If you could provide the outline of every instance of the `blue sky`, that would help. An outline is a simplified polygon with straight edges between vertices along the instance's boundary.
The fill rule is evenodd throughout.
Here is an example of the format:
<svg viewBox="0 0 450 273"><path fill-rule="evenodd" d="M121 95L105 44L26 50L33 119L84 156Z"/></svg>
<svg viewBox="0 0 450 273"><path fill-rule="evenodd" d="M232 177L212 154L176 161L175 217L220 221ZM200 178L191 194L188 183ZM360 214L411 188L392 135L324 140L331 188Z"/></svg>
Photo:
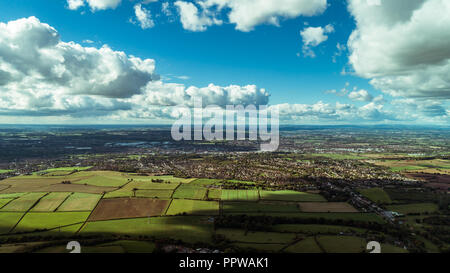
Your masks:
<svg viewBox="0 0 450 273"><path fill-rule="evenodd" d="M95 0L111 6L95 9L89 1L82 2L83 7L69 9L67 0L16 0L0 3L0 22L5 23L32 16L56 30L61 42L73 42L85 47L94 47L99 49L106 44L113 52L122 51L127 55L156 61L153 74L160 75L163 83L182 85L187 89L192 86L201 89L211 84L222 87L256 85L258 89L265 89L270 96L268 103L272 105L283 104L295 105L285 112L298 117L296 123L429 123L444 124L448 122L448 86L430 95L422 88L416 92L404 91L411 89L387 84L399 71L394 71L372 78L378 68L366 68L358 62L349 60L351 55L372 60L365 52L376 51L361 41L353 42L353 49L349 50L349 36L357 29L363 35L370 30L364 25L372 22L358 22L355 18L373 7L359 0L339 1L314 0L317 10L314 15L303 16L308 7L304 0L298 0L298 12L286 15L286 11L273 11L273 15L263 11L260 19L249 23L239 16L234 22L230 15L233 11L239 12L241 7L232 0L224 0L229 4L220 9L213 5L203 9L201 1L216 1L209 0L177 1L191 4L197 8L199 16L221 20L220 24L204 25L202 31L189 29L183 23L181 7L172 1ZM71 109L66 112L51 106L40 108L33 104L34 112L20 112L19 106L7 107L0 112L7 113L2 119L3 123L33 120L33 116L43 116L47 122L62 120L78 119L87 122L99 113L82 115ZM309 28L324 28L332 25L333 31L322 33L327 37L316 46L313 39L310 48L314 53L314 57L308 56L304 51L306 39L299 33ZM82 94L94 100L100 96L102 108L105 104L122 104L124 97L115 98L108 95L93 92ZM143 29L134 8L139 4L147 14L152 22L151 27ZM324 111L331 116L324 119L314 117L314 111L309 111L320 102L331 105ZM397 115L399 105L403 105L413 113L421 112L425 114L407 118ZM348 105L353 111L351 117L345 113L336 114L336 103ZM371 104L368 108L378 113L368 113L366 117L358 117L360 108ZM114 114L113 120L131 120L138 116L134 113L123 116ZM157 91L152 86L146 92L152 96L159 92L170 92L171 88ZM405 72L406 77L421 75L421 71L415 67L413 72ZM159 116L145 115L146 122L156 121ZM242 31L239 20L243 20L251 29ZM166 2L171 14L167 15L162 10L162 5ZM106 109L101 109L103 120L109 120ZM390 20L390 10L378 18ZM80 91L63 90L61 94L74 93L78 95ZM337 44L345 47L337 57ZM410 10L421 10L421 5L410 6ZM4 92L14 92L12 88L3 86ZM446 53L440 57L447 62L450 56ZM271 24L270 18L276 18L278 25ZM113 102L104 102L104 97L116 100ZM401 71L411 71L410 67L401 67ZM396 56L388 55L388 60L396 60ZM117 110L126 111L134 105ZM360 92L365 91L350 97L351 92ZM7 53L0 48L0 56ZM389 33L379 39L388 39ZM422 0L423 3L440 1ZM443 79L445 86L449 79ZM109 108L112 114L116 109ZM34 83L29 89L36 88ZM435 86L426 86L432 90ZM377 83L371 82L376 77ZM84 111L82 107L76 111Z"/></svg>

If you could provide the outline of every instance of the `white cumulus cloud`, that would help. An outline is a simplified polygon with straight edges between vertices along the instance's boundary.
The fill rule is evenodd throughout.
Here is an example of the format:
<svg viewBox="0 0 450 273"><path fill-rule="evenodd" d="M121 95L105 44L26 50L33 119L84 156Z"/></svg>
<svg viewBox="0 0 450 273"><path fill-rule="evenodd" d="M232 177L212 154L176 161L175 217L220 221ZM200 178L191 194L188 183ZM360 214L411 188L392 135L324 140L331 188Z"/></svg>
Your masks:
<svg viewBox="0 0 450 273"><path fill-rule="evenodd" d="M206 87L187 86L174 83L164 83L155 72L155 62L151 59L141 59L119 51L114 51L106 45L100 48L86 47L73 42L62 42L57 30L34 17L30 17L0 24L0 117L60 117L64 116L93 118L98 116L146 118L168 116L171 110L170 106L181 105L192 106L194 98L201 97L205 105L215 104L221 107L228 105L268 104L269 92L254 85L241 86L233 85L223 87L212 84Z"/></svg>
<svg viewBox="0 0 450 273"><path fill-rule="evenodd" d="M301 31L300 34L302 38L303 44L303 52L305 56L314 57L315 57L314 51L310 48L315 47L328 40L328 36L325 34L329 34L333 32L334 32L334 27L330 24L324 27L308 27Z"/></svg>
<svg viewBox="0 0 450 273"><path fill-rule="evenodd" d="M121 2L121 0L67 0L68 8L72 10L76 10L83 6L87 3L93 12L94 11L98 10L115 9Z"/></svg>
<svg viewBox="0 0 450 273"><path fill-rule="evenodd" d="M367 90L361 89L362 90L350 92L348 96L351 100L358 101L362 101L369 102L373 100L373 97Z"/></svg>
<svg viewBox="0 0 450 273"><path fill-rule="evenodd" d="M69 9L74 10L76 10L85 5L85 4L84 0L67 0L67 4Z"/></svg>
<svg viewBox="0 0 450 273"><path fill-rule="evenodd" d="M130 108L126 103L120 102L120 98L128 98L141 93L146 85L153 80L157 80L158 76L154 72L156 63L151 59L142 59L127 55L123 52L113 50L106 46L100 48L84 47L73 42L64 42L60 40L59 34L55 29L34 17L30 17L4 23L0 23L0 108L2 113L38 111L36 115L65 111L70 112L75 109L86 111L91 107L98 109Z"/></svg>
<svg viewBox="0 0 450 273"><path fill-rule="evenodd" d="M141 4L137 4L134 6L135 14L135 15L142 29L146 29L154 27L155 24L154 23L150 10L147 9L143 7L142 6Z"/></svg>
<svg viewBox="0 0 450 273"><path fill-rule="evenodd" d="M210 8L216 7L218 10L229 9L228 18L229 22L236 25L236 29L242 31L249 31L253 30L255 26L262 24L269 24L278 25L280 19L287 18L295 18L301 16L313 16L323 13L327 7L327 0L254 0L250 1L234 0L197 0L197 2L203 6Z"/></svg>
<svg viewBox="0 0 450 273"><path fill-rule="evenodd" d="M191 107L194 105L194 98L201 98L204 105L216 105L224 108L227 105L247 105L251 104L258 105L267 105L269 98L269 94L265 89L261 89L254 85L240 86L236 85L232 85L224 87L211 84L206 87L201 88L194 86L187 87L183 84L171 83L164 83L162 81L154 82L148 84L143 94L134 97L134 102L139 103L143 102L147 105L153 105L168 106L183 105Z"/></svg>
<svg viewBox="0 0 450 273"><path fill-rule="evenodd" d="M207 10L203 10L203 12L200 12L197 6L192 3L183 1L176 1L174 5L176 6L180 15L180 19L184 29L192 31L205 31L209 26L222 24L222 20L217 20L215 17L211 16Z"/></svg>

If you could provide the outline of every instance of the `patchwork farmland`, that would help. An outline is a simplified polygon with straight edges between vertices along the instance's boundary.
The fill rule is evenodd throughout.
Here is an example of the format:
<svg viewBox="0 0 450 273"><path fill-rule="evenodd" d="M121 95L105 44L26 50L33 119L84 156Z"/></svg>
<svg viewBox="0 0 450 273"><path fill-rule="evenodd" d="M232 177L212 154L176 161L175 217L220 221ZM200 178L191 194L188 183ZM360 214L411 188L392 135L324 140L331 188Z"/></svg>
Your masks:
<svg viewBox="0 0 450 273"><path fill-rule="evenodd" d="M253 182L195 178L188 179L169 176L140 175L107 171L92 171L82 168L61 168L7 179L0 182L0 196L0 242L22 238L31 238L38 241L13 249L22 250L31 248L36 252L66 252L62 246L47 247L39 242L57 238L88 238L94 234L109 242L86 248L86 252L152 252L155 248L154 240L178 240L186 244L201 244L212 248L218 239L231 248L270 252L302 252L306 250L321 252L334 251L335 244L321 238L310 237L317 235L338 237L336 244L341 240L351 240L350 247L343 251L360 252L364 234L375 224L383 223L383 219L375 214L360 212L348 202L329 202L318 193L311 193L288 190L262 189ZM279 224L263 227L264 231L247 232L243 224L248 225L255 221L275 221ZM401 211L417 211L416 207L395 207ZM349 227L349 221L359 224L367 228ZM229 189L230 185L245 186L245 189ZM0 251L6 247L13 247L7 244L0 246ZM338 239L343 234L349 238ZM371 230L375 234L382 232ZM427 210L434 209L428 206Z"/></svg>

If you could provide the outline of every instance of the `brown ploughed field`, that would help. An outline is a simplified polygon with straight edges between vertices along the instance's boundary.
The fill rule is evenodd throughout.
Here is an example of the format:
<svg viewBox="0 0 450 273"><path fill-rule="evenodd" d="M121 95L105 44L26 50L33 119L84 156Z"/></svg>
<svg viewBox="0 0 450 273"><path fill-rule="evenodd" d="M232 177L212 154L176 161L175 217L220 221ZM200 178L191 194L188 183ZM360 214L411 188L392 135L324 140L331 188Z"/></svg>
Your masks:
<svg viewBox="0 0 450 273"><path fill-rule="evenodd" d="M162 215L165 211L170 202L169 200L164 200L145 198L116 198L112 199L102 199L94 210L89 218L89 221L110 220L114 219L135 218L143 217L158 216Z"/></svg>

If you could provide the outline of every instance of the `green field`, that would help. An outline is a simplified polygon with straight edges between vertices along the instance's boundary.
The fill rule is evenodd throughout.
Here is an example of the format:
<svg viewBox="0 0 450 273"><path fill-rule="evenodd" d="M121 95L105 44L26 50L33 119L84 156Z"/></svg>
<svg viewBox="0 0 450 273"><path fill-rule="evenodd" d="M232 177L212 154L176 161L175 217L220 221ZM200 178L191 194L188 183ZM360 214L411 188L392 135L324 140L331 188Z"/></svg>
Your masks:
<svg viewBox="0 0 450 273"><path fill-rule="evenodd" d="M290 246L285 249L285 252L292 253L322 253L322 251L315 241L314 237L307 237L296 243Z"/></svg>
<svg viewBox="0 0 450 273"><path fill-rule="evenodd" d="M408 251L402 248L398 247L388 244L381 244L381 253L408 253Z"/></svg>
<svg viewBox="0 0 450 273"><path fill-rule="evenodd" d="M8 238L17 238L30 237L32 238L36 236L43 237L49 236L50 237L56 237L61 238L70 237L72 236L82 227L83 223L78 223L80 224L72 224L65 226L61 227L57 227L49 230L45 229L42 229L38 230L33 228L35 227L31 227L27 230L24 231L27 233L18 233L16 234L12 233L8 235ZM13 231L16 232L16 230Z"/></svg>
<svg viewBox="0 0 450 273"><path fill-rule="evenodd" d="M14 230L13 232L31 232L37 230L47 230L65 226L84 222L90 214L89 212L59 212L43 213L37 212L35 213L31 212L26 214Z"/></svg>
<svg viewBox="0 0 450 273"><path fill-rule="evenodd" d="M450 168L450 160L442 159L421 160L419 159L410 159L406 160L393 160L379 161L374 163L381 166L388 167L391 171L396 172L415 172L438 173L449 174Z"/></svg>
<svg viewBox="0 0 450 273"><path fill-rule="evenodd" d="M14 199L22 196L26 194L27 193L11 193L9 194L0 194L0 199Z"/></svg>
<svg viewBox="0 0 450 273"><path fill-rule="evenodd" d="M383 189L379 188L372 188L368 189L360 189L358 190L362 195L370 200L379 204L391 204L392 202L391 198L389 196Z"/></svg>
<svg viewBox="0 0 450 273"><path fill-rule="evenodd" d="M358 222L366 222L385 223L385 221L379 216L373 213L305 213L301 212L297 213L280 213L276 212L266 213L256 213L245 213L244 214L251 216L266 216L288 218L313 219L337 220L341 220L348 221L350 220ZM242 215L243 213L234 213L232 214L238 215Z"/></svg>
<svg viewBox="0 0 450 273"><path fill-rule="evenodd" d="M57 192L53 192L55 193L50 193L42 198L39 202L39 203L35 205L31 211L34 212L52 212L56 210L71 194L72 193Z"/></svg>
<svg viewBox="0 0 450 273"><path fill-rule="evenodd" d="M68 197L61 205L58 209L57 211L59 212L72 211L89 211L93 210L99 201L101 197L101 195L94 194L80 193L74 193Z"/></svg>
<svg viewBox="0 0 450 273"><path fill-rule="evenodd" d="M134 196L134 192L131 190L125 190L119 189L121 190L118 190L106 193L104 196L104 198L115 198L126 197L130 197Z"/></svg>
<svg viewBox="0 0 450 273"><path fill-rule="evenodd" d="M322 153L324 154L309 154L304 156L309 157L323 157L332 159L337 160L355 160L365 159L369 158L363 155L355 154L351 153L347 154L326 153Z"/></svg>
<svg viewBox="0 0 450 273"><path fill-rule="evenodd" d="M239 249L243 249L247 251L267 253L278 252L283 248L285 247L285 244L269 243L262 243L264 244L258 243L249 243L235 242L237 243L232 243L233 246L239 248Z"/></svg>
<svg viewBox="0 0 450 273"><path fill-rule="evenodd" d="M303 192L290 191L284 190L286 191L260 191L261 200L287 201L302 202L325 202L326 200L325 198L318 194L305 193Z"/></svg>
<svg viewBox="0 0 450 273"><path fill-rule="evenodd" d="M213 189L208 189L208 196L207 196L209 199L220 200L222 195L222 191L221 189L211 188Z"/></svg>
<svg viewBox="0 0 450 273"><path fill-rule="evenodd" d="M204 186L219 185L222 180L216 179L205 179L201 178L203 179L197 179L191 182L190 185L195 186Z"/></svg>
<svg viewBox="0 0 450 273"><path fill-rule="evenodd" d="M359 237L349 236L318 236L317 240L321 247L322 246L327 253L358 253L369 252L366 248L367 244L367 240ZM381 253L408 253L404 249L387 244L381 244Z"/></svg>
<svg viewBox="0 0 450 273"><path fill-rule="evenodd" d="M296 238L296 234L286 233L264 232L260 232L250 231L246 232L245 230L237 229L218 229L215 233L223 236L229 240L233 242L250 243L269 243L286 244L292 242Z"/></svg>
<svg viewBox="0 0 450 273"><path fill-rule="evenodd" d="M0 254L17 253L25 253L27 249L30 249L30 247L34 247L45 244L46 243L40 242L27 242L25 243L19 243L5 244L1 244L0 247Z"/></svg>
<svg viewBox="0 0 450 273"><path fill-rule="evenodd" d="M440 200L440 195L437 193L432 192L428 191L424 191L411 189L412 190L406 189L394 189L390 188L385 190L388 194L392 200L396 201L396 203L431 203Z"/></svg>
<svg viewBox="0 0 450 273"><path fill-rule="evenodd" d="M427 253L440 253L440 251L438 247L432 242L428 240L421 236L417 236L416 238L420 241L423 242L427 251Z"/></svg>
<svg viewBox="0 0 450 273"><path fill-rule="evenodd" d="M206 198L207 189L203 187L192 186L191 184L181 184L176 190L173 196L173 198L180 199L196 199L201 200Z"/></svg>
<svg viewBox="0 0 450 273"><path fill-rule="evenodd" d="M155 238L178 239L189 243L198 242L211 242L213 231L213 225L207 221L204 217L161 217L145 218L129 219L105 221L89 222L85 225L81 231L81 234L89 235L90 234L109 234L136 235L150 236Z"/></svg>
<svg viewBox="0 0 450 273"><path fill-rule="evenodd" d="M153 253L156 247L155 243L144 241L140 241L120 240L122 241L117 241L100 245L101 247L112 246L119 246L123 249L125 253Z"/></svg>
<svg viewBox="0 0 450 273"><path fill-rule="evenodd" d="M8 186L2 189L9 194L0 194L0 234L2 239L23 242L23 238L58 238L62 240L74 236L92 236L100 239L105 234L106 241L83 248L84 253L152 253L155 249L154 239L172 239L192 243L215 244L213 234L225 238L224 245L233 249L260 252L290 252L294 253L339 252L364 252L366 240L362 238L336 235L344 233L363 237L370 233L376 235L381 233L351 226L353 222L386 223L381 217L372 213L346 212L307 212L306 206L327 205L324 197L318 194L286 190L274 191L257 189L254 182L233 180L178 178L171 176L152 176L106 171L84 171L78 168L57 168L27 176L12 177L1 182ZM403 214L414 213L433 213L438 211L437 205L428 200L406 204L393 198L396 203L386 208ZM362 194L383 204L391 204L390 193L401 197L415 195L422 198L424 193L407 192L377 188L359 190ZM169 200L158 214L146 214L157 208L148 203L146 198ZM243 229L231 228L247 223L258 227L264 222L265 231L247 231ZM43 248L36 252L67 252L59 241L53 246ZM406 252L394 246L383 244L384 252ZM114 200L105 200L105 208L97 205L102 198L137 197ZM337 221L329 225L294 223L321 223L320 219ZM95 218L91 214L97 206L97 212L110 218ZM227 225L228 218L234 221L240 217L244 220L236 225ZM87 188L92 189L101 194L83 193ZM120 201L130 205L130 212L122 207ZM224 216L217 226L213 229L218 215ZM246 189L230 189L230 183L241 184L235 186ZM111 220L115 214L127 219ZM264 216L260 218L243 217L239 215ZM310 219L311 221L296 221L295 219ZM429 249L431 243L423 241ZM128 200L145 201L132 203ZM47 189L57 185L55 190ZM304 213L298 206L304 206ZM418 225L427 226L422 223L412 223ZM72 182L62 184L62 180ZM109 240L109 235L117 236Z"/></svg>
<svg viewBox="0 0 450 273"><path fill-rule="evenodd" d="M219 215L219 203L214 201L206 201L192 200L174 199L171 204L166 214L169 215L191 214L194 215Z"/></svg>
<svg viewBox="0 0 450 273"><path fill-rule="evenodd" d="M351 232L364 233L367 231L364 229L345 226L326 225L304 224L282 224L273 226L273 231L280 232L300 233L305 234L338 234L341 232Z"/></svg>
<svg viewBox="0 0 450 273"><path fill-rule="evenodd" d="M156 198L159 199L168 199L172 197L173 191L174 190L158 189L153 189L151 190L140 190L136 191L136 197Z"/></svg>
<svg viewBox="0 0 450 273"><path fill-rule="evenodd" d="M0 169L0 174L8 173L13 172L16 170L12 170Z"/></svg>
<svg viewBox="0 0 450 273"><path fill-rule="evenodd" d="M16 212L25 212L27 211L35 205L46 193L28 193L12 201L2 208L1 211Z"/></svg>
<svg viewBox="0 0 450 273"><path fill-rule="evenodd" d="M259 199L259 191L257 190L231 190L223 189L221 192L221 200L224 201L258 201Z"/></svg>
<svg viewBox="0 0 450 273"><path fill-rule="evenodd" d="M121 253L125 253L125 252L122 246L118 245L109 245L107 246L99 245L97 246L85 246L83 247L81 252L83 253L94 254L99 253L108 254ZM37 251L34 252L36 253L69 253L69 250L67 250L65 245L59 245L61 246L56 246L46 247Z"/></svg>
<svg viewBox="0 0 450 273"><path fill-rule="evenodd" d="M397 205L387 206L387 209L391 211L397 212L402 214L417 213L432 213L438 211L439 208L437 204L431 203L415 203L413 204Z"/></svg>
<svg viewBox="0 0 450 273"><path fill-rule="evenodd" d="M9 212L0 212L0 234L5 234L9 232L19 221L24 214L25 213Z"/></svg>
<svg viewBox="0 0 450 273"><path fill-rule="evenodd" d="M128 190L138 189L143 190L173 190L177 188L180 184L181 183L169 182L159 183L155 183L150 181L146 181L134 180L133 181L129 183L121 189Z"/></svg>
<svg viewBox="0 0 450 273"><path fill-rule="evenodd" d="M125 178L115 177L110 177L98 175L98 176L91 177L86 179L83 179L79 181L73 182L75 184L83 184L97 186L102 186L119 187L125 185L129 181Z"/></svg>
<svg viewBox="0 0 450 273"><path fill-rule="evenodd" d="M89 169L93 167L62 167L60 168L54 168L46 169L46 170L33 173L33 175L44 176L67 176L75 172L81 172Z"/></svg>
<svg viewBox="0 0 450 273"><path fill-rule="evenodd" d="M181 178L167 175L165 176L152 176L148 178L153 179L160 179L166 181L164 182L177 183L190 183L196 180L196 178ZM137 180L139 180L138 178Z"/></svg>
<svg viewBox="0 0 450 273"><path fill-rule="evenodd" d="M61 167L59 168L52 168L42 171L43 172L47 172L64 171L84 171L89 169L93 167Z"/></svg>
<svg viewBox="0 0 450 273"><path fill-rule="evenodd" d="M0 199L0 209L11 201L15 199L10 199L2 198L4 199Z"/></svg>
<svg viewBox="0 0 450 273"><path fill-rule="evenodd" d="M107 193L104 198L131 197L135 196L146 197L167 198L171 198L174 189L178 187L181 184L178 182L173 182L155 183L151 182L151 178L147 180L134 180L130 182L123 187L117 190Z"/></svg>
<svg viewBox="0 0 450 273"><path fill-rule="evenodd" d="M422 170L426 169L426 167L416 166L399 166L395 167L391 167L390 170L394 172L400 172L409 171Z"/></svg>
<svg viewBox="0 0 450 273"><path fill-rule="evenodd" d="M235 180L227 180L227 182L231 183L242 184L250 185L254 185L257 183L249 181Z"/></svg>
<svg viewBox="0 0 450 273"><path fill-rule="evenodd" d="M222 209L224 213L236 213L243 212L241 213L252 212L268 213L273 212L284 212L288 213L291 212L296 213L300 211L296 204L280 202L223 202Z"/></svg>
<svg viewBox="0 0 450 273"><path fill-rule="evenodd" d="M317 240L320 246L322 246L327 253L361 253L366 251L366 246L367 244L365 239L357 237L351 236L317 236Z"/></svg>

